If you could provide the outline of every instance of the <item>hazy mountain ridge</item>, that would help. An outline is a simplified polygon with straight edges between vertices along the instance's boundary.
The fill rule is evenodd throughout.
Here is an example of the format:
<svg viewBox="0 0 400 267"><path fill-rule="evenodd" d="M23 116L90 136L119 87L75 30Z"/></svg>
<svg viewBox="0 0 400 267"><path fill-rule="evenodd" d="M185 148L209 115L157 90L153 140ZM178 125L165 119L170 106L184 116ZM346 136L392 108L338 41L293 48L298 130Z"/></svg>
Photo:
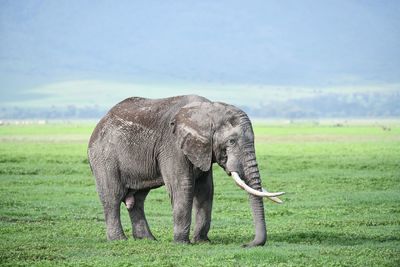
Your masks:
<svg viewBox="0 0 400 267"><path fill-rule="evenodd" d="M378 117L387 118L400 117L400 91L393 91L389 92L368 92L364 93L358 92L350 94L330 93L319 93L313 96L300 97L274 101L270 99L269 103L262 103L258 105L251 106L247 105L239 105L242 109L248 113L250 117L259 118L285 118L289 119L308 118L346 118L350 117L361 118L374 118ZM33 107L9 106L0 108L0 119L98 119L106 113L109 107L101 106L96 104L76 105L68 104L70 105L54 105L50 107Z"/></svg>

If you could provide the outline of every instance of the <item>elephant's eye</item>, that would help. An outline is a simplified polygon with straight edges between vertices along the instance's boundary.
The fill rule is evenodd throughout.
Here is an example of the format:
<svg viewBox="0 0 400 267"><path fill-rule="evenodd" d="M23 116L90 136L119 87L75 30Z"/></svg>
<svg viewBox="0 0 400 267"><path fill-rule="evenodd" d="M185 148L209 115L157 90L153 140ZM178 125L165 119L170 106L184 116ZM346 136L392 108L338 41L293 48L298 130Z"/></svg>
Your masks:
<svg viewBox="0 0 400 267"><path fill-rule="evenodd" d="M229 145L231 146L235 145L236 141L233 139L229 139L228 142Z"/></svg>

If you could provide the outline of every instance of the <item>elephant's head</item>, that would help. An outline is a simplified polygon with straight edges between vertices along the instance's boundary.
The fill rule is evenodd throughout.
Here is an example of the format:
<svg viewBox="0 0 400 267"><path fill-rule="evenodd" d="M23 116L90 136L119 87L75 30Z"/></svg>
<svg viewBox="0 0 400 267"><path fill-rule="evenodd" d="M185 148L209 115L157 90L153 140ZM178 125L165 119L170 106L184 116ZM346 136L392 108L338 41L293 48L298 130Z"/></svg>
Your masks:
<svg viewBox="0 0 400 267"><path fill-rule="evenodd" d="M250 194L250 202L252 210L255 227L255 239L246 246L253 246L264 245L267 237L263 203L262 197L267 197L273 201L279 203L283 203L277 196L284 194L283 192L275 193L270 193L262 188L259 170L257 164L254 143L254 135L251 123L247 115L241 110L231 105L215 102L194 102L183 107L178 113L175 118L175 131L178 137L178 143L183 150L185 154L192 163L203 171L209 170L213 162L218 163L235 181L238 185Z"/></svg>

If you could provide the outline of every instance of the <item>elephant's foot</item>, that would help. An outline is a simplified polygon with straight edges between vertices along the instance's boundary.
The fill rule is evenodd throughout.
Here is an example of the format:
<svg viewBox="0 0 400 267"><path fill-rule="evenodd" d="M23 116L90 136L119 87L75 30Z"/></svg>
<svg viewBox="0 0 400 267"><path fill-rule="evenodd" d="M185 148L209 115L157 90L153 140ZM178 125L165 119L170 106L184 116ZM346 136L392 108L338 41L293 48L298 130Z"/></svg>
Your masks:
<svg viewBox="0 0 400 267"><path fill-rule="evenodd" d="M252 242L245 244L242 245L243 248L250 248L258 246L264 246L265 242L266 241L260 242L256 241L252 241Z"/></svg>
<svg viewBox="0 0 400 267"><path fill-rule="evenodd" d="M190 240L175 240L173 241L177 244L188 245L192 245L192 241L191 243Z"/></svg>
<svg viewBox="0 0 400 267"><path fill-rule="evenodd" d="M176 243L187 244L191 244L191 242L190 242L188 234L180 234L182 235L175 234L174 236L174 240Z"/></svg>
<svg viewBox="0 0 400 267"><path fill-rule="evenodd" d="M209 243L211 242L209 238L206 236L194 236L193 239L193 243Z"/></svg>
<svg viewBox="0 0 400 267"><path fill-rule="evenodd" d="M122 240L127 239L122 228L122 227L119 222L115 221L113 224L115 225L108 225L107 228L107 239L110 241L118 240Z"/></svg>
<svg viewBox="0 0 400 267"><path fill-rule="evenodd" d="M133 233L133 238L136 239L145 239L157 241L157 239L150 233Z"/></svg>
<svg viewBox="0 0 400 267"><path fill-rule="evenodd" d="M110 234L110 231L107 235L107 237L108 241L123 240L127 239L124 233L122 232L111 232Z"/></svg>

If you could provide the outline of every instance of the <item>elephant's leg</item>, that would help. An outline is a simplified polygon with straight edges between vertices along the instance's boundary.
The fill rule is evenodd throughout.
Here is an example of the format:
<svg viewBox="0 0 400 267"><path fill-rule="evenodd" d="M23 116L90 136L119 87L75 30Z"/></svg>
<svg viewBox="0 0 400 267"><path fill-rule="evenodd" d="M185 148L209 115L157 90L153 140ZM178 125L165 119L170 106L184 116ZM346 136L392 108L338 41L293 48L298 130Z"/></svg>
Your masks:
<svg viewBox="0 0 400 267"><path fill-rule="evenodd" d="M116 201L111 203L103 204L104 211L107 230L107 239L110 240L117 240L126 239L126 237L123 231L120 218L120 206L121 202L120 201Z"/></svg>
<svg viewBox="0 0 400 267"><path fill-rule="evenodd" d="M193 203L193 180L192 176L188 175L171 175L163 174L170 197L173 211L174 231L174 241L181 243L190 243L189 236L190 230L192 209Z"/></svg>
<svg viewBox="0 0 400 267"><path fill-rule="evenodd" d="M193 190L190 188L184 189L181 187L175 190L171 195L171 199L173 211L174 227L174 241L182 243L190 243L189 238L192 211L193 201Z"/></svg>
<svg viewBox="0 0 400 267"><path fill-rule="evenodd" d="M208 232L210 228L212 207L213 195L213 183L212 172L211 170L196 180L194 195L194 200L195 216L196 220L195 225L193 240L194 242L209 241L208 236Z"/></svg>
<svg viewBox="0 0 400 267"><path fill-rule="evenodd" d="M160 162L160 168L161 174L169 194L173 211L174 233L174 241L181 243L190 243L189 237L193 204L194 184L194 172L192 166L183 154L178 154L173 156L164 158Z"/></svg>
<svg viewBox="0 0 400 267"><path fill-rule="evenodd" d="M133 207L129 208L128 209L129 214L132 224L132 233L134 238L137 239L141 239L145 238L155 240L155 238L152 234L151 232L145 216L144 209L144 202L146 197L150 190L138 190L134 195L134 202Z"/></svg>
<svg viewBox="0 0 400 267"><path fill-rule="evenodd" d="M119 179L117 179L118 172L109 172L105 171L101 172L97 171L95 173L98 193L103 206L107 231L107 240L115 240L126 239L121 223L120 214L120 208L121 202L126 193L127 190L119 183Z"/></svg>

